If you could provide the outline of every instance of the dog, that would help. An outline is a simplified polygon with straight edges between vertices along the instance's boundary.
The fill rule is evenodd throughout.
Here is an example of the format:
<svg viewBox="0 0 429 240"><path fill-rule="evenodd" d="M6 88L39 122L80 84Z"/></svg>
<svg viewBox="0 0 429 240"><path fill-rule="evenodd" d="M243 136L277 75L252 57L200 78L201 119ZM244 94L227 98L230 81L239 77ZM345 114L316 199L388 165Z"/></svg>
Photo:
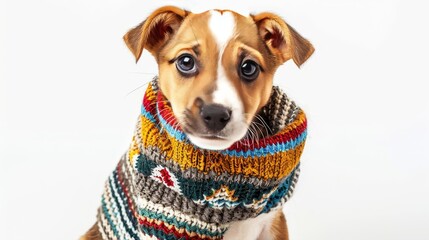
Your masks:
<svg viewBox="0 0 429 240"><path fill-rule="evenodd" d="M194 13L172 6L166 6L155 10L147 19L127 33L123 39L138 62L144 48L154 56L158 65L158 77L155 88L162 92L163 98L155 100L156 104L167 104L175 120L173 126L181 130L191 144L200 149L214 154L229 148L249 135L249 131L253 133L251 143L256 143L255 139L263 139L272 130L259 115L273 94L273 78L277 68L291 58L299 68L315 52L312 44L304 38L281 18L273 13L266 13L244 16L230 10L212 10L200 13ZM285 217L280 207L273 211L237 221L228 222L228 226L221 235L226 240L250 239L275 240L284 240L289 238ZM102 223L98 222L81 239L87 240L104 239L158 239L153 236L137 233L136 238L130 236L121 238L116 231L102 230ZM183 194L183 189L176 190L172 187L177 179L171 177L172 171L164 168L154 167L150 180L159 184L169 182L168 190L172 193ZM230 205L231 201L237 192L222 186L222 202L216 202L217 209ZM197 234L191 232L189 236L179 239L206 239ZM140 224L150 224L155 220L139 219ZM125 214L124 212L107 209L112 214ZM115 220L104 219L107 223L116 224ZM252 131L251 126L258 126L259 131ZM128 188L124 188L127 196L132 191ZM176 234L185 232L176 227ZM166 198L170 195L162 195Z"/></svg>

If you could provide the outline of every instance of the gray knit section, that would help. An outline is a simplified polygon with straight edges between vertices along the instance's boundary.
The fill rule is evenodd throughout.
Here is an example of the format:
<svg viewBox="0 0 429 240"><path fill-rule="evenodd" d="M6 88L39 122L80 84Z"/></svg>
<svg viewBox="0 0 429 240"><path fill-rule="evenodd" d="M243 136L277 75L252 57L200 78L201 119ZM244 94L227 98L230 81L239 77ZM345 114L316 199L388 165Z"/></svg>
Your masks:
<svg viewBox="0 0 429 240"><path fill-rule="evenodd" d="M286 195L286 197L282 201L280 205L282 205L286 202L291 198L293 194L298 181L299 180L300 172L301 171L299 167L295 170L295 171L293 176L291 182L288 192Z"/></svg>
<svg viewBox="0 0 429 240"><path fill-rule="evenodd" d="M139 193L141 197L155 203L170 207L175 210L182 212L205 222L219 224L226 224L235 221L243 220L257 216L262 209L247 208L242 206L238 206L232 209L224 208L219 209L206 206L207 205L198 204L175 191L169 188L166 188L163 183L160 183L150 177L139 173L137 176L136 189Z"/></svg>
<svg viewBox="0 0 429 240"><path fill-rule="evenodd" d="M151 84L152 88L154 91L158 91L159 87L158 89L158 78L159 80L158 76L155 76L152 80L150 84Z"/></svg>
<svg viewBox="0 0 429 240"><path fill-rule="evenodd" d="M299 111L299 107L295 103L294 101L290 100L284 92L277 86L273 86L272 92L271 94L269 103L261 110L261 115L266 121L271 130L272 134L276 133L295 120L296 117Z"/></svg>
<svg viewBox="0 0 429 240"><path fill-rule="evenodd" d="M132 184L135 180L135 176L136 174L134 169L131 165L129 161L128 154L124 154L121 159L120 162L122 165L122 175L124 179L124 183L126 183L126 188L130 196L131 201L133 206L137 206L136 201L137 203L137 197L138 195L136 190L134 184Z"/></svg>

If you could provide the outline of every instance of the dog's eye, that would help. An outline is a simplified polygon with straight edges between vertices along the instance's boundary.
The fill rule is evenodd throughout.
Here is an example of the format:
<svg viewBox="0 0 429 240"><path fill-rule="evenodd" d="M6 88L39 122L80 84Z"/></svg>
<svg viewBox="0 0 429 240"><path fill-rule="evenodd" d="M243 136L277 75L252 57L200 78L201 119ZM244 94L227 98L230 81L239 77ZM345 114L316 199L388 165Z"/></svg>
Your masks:
<svg viewBox="0 0 429 240"><path fill-rule="evenodd" d="M176 67L177 69L183 76L188 77L196 74L197 73L197 69L195 61L192 55L188 54L181 54L176 61Z"/></svg>
<svg viewBox="0 0 429 240"><path fill-rule="evenodd" d="M239 71L240 77L244 80L248 82L252 82L253 81L258 77L260 70L260 69L259 65L255 62L251 60L245 60L241 65Z"/></svg>

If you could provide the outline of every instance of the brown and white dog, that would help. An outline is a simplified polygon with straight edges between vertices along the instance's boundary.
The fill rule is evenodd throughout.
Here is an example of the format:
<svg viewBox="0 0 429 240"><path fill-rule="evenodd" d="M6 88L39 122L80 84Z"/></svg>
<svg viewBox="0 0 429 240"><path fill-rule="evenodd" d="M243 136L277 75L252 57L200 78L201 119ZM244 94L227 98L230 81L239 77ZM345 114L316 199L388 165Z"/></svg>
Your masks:
<svg viewBox="0 0 429 240"><path fill-rule="evenodd" d="M157 9L147 19L124 36L125 42L138 62L144 48L156 58L159 69L159 87L169 101L181 127L192 143L202 148L216 150L225 149L244 137L256 115L269 99L272 87L274 73L279 66L291 58L299 67L311 56L314 50L313 46L277 15L269 13L245 16L229 10L212 10L197 14L174 7L170 6ZM288 235L285 218L281 210L275 212L261 215L256 218L233 223L223 237L227 240L273 239L280 240L288 239ZM96 225L81 239L102 239Z"/></svg>

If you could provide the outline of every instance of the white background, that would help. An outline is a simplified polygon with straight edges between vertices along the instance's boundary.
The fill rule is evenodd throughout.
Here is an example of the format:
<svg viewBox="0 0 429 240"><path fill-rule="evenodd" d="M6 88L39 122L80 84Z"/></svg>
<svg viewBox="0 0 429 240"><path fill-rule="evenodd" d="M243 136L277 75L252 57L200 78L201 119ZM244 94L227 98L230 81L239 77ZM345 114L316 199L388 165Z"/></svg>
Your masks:
<svg viewBox="0 0 429 240"><path fill-rule="evenodd" d="M123 34L141 21L157 7L169 3L195 10L227 8L254 12L272 11L277 13L315 45L316 53L300 70L289 61L277 71L276 81L307 113L309 120L309 135L302 160L302 174L295 195L285 208L292 240L429 239L429 161L428 146L429 140L428 53L428 5L425 1L373 0L216 1L150 1L76 0L0 1L0 239L76 239L94 223L104 181L130 142L145 85L156 74L157 68L151 56L146 51L138 65L122 41Z"/></svg>

